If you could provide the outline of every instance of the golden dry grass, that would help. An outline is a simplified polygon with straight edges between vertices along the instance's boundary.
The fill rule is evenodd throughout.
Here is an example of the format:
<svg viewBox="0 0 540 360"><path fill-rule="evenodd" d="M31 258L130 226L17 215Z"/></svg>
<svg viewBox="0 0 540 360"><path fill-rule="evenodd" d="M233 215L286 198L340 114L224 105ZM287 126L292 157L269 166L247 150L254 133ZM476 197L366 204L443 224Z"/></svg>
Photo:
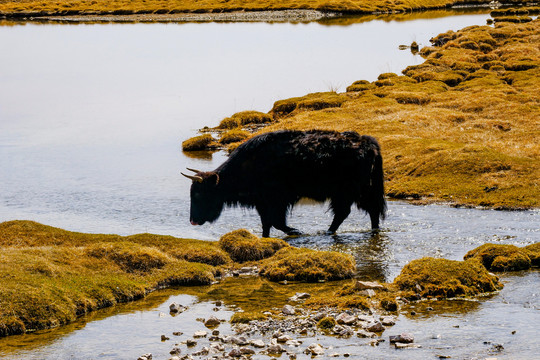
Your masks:
<svg viewBox="0 0 540 360"><path fill-rule="evenodd" d="M226 1L206 0L170 0L166 1L152 0L117 0L113 1L97 0L67 0L63 1L49 0L0 0L0 14L10 15L15 14L38 16L43 15L79 15L112 14L118 15L151 13L160 14L217 12L299 9L352 13L404 12L415 10L438 9L461 3L457 0L402 0L398 1L390 0L321 0L309 2L290 0L230 0ZM467 3L487 4L488 0L472 0Z"/></svg>
<svg viewBox="0 0 540 360"><path fill-rule="evenodd" d="M538 261L540 254L540 243L536 243L523 248L512 245L494 244L485 244L470 251L464 256L465 260L470 259L474 259L480 262L486 269L493 271L511 271L526 270L534 266L540 265Z"/></svg>
<svg viewBox="0 0 540 360"><path fill-rule="evenodd" d="M524 24L498 24L494 27L474 26L456 32L450 31L434 38L435 46L423 49L426 59L425 63L404 69L404 76L382 74L376 82L358 81L349 87L347 94L335 94L348 97L339 106L320 110L299 109L280 111L284 104L297 103L299 98L277 101L273 113L278 121L260 132L284 129L322 129L344 131L353 130L376 137L381 144L385 163L386 187L390 196L396 198L422 198L428 201L441 201L470 206L481 206L504 209L534 208L540 206L540 141L540 19Z"/></svg>
<svg viewBox="0 0 540 360"><path fill-rule="evenodd" d="M228 233L222 236L219 241L219 245L223 250L227 252L234 261L238 262L255 261L270 257L276 253L279 249L290 246L286 242L280 239L270 238L259 238L247 230L243 229L239 229Z"/></svg>

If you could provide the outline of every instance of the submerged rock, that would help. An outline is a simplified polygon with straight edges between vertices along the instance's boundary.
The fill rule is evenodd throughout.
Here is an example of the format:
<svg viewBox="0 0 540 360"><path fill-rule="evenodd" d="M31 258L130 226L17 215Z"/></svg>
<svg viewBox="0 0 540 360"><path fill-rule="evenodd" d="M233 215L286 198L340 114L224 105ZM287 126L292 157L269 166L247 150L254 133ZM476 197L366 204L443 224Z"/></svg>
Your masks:
<svg viewBox="0 0 540 360"><path fill-rule="evenodd" d="M397 335L393 335L389 336L389 339L390 343L413 343L414 341L414 337L412 334L408 333L404 333Z"/></svg>
<svg viewBox="0 0 540 360"><path fill-rule="evenodd" d="M324 355L324 349L321 345L316 343L313 343L309 345L305 351L306 354L315 356L319 356Z"/></svg>
<svg viewBox="0 0 540 360"><path fill-rule="evenodd" d="M146 353L148 354L141 355L137 360L152 360L152 354L150 353Z"/></svg>
<svg viewBox="0 0 540 360"><path fill-rule="evenodd" d="M169 305L169 309L171 314L176 314L184 312L186 309L187 311L187 307L177 303L174 302Z"/></svg>

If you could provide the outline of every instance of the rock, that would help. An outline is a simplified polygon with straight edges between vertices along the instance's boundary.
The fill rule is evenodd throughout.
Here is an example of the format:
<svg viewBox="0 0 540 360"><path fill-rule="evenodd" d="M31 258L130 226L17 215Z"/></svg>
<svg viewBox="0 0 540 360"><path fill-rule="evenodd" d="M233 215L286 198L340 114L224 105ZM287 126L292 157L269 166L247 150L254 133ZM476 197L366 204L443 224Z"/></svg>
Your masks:
<svg viewBox="0 0 540 360"><path fill-rule="evenodd" d="M178 331L176 332L171 333L175 336L179 336L183 335L183 332Z"/></svg>
<svg viewBox="0 0 540 360"><path fill-rule="evenodd" d="M250 343L253 346L257 348L264 348L265 346L265 344L263 340L262 340L256 339L258 340L251 340Z"/></svg>
<svg viewBox="0 0 540 360"><path fill-rule="evenodd" d="M364 296L371 298L371 297L375 296L375 291L372 289L366 289L358 292L359 295Z"/></svg>
<svg viewBox="0 0 540 360"><path fill-rule="evenodd" d="M205 326L209 328L216 327L220 325L221 323L221 321L217 318L213 316L209 317L204 323Z"/></svg>
<svg viewBox="0 0 540 360"><path fill-rule="evenodd" d="M355 316L349 314L344 312L338 315L335 320L336 320L338 324L353 325L356 323L357 319Z"/></svg>
<svg viewBox="0 0 540 360"><path fill-rule="evenodd" d="M170 352L171 355L180 355L181 353L181 349L178 347L174 347Z"/></svg>
<svg viewBox="0 0 540 360"><path fill-rule="evenodd" d="M166 316L166 314L162 312L161 312L160 311L159 316L161 318Z"/></svg>
<svg viewBox="0 0 540 360"><path fill-rule="evenodd" d="M221 352L225 350L225 348L222 344L215 342L210 344L210 349L214 351L212 352Z"/></svg>
<svg viewBox="0 0 540 360"><path fill-rule="evenodd" d="M288 335L282 335L278 337L277 338L277 342L280 343L285 343L293 338Z"/></svg>
<svg viewBox="0 0 540 360"><path fill-rule="evenodd" d="M170 340L168 339L170 338L164 335L161 335L161 339L162 343L164 341Z"/></svg>
<svg viewBox="0 0 540 360"><path fill-rule="evenodd" d="M381 322L377 321L376 322L370 323L366 325L365 329L371 332L383 332L385 329Z"/></svg>
<svg viewBox="0 0 540 360"><path fill-rule="evenodd" d="M325 312L319 312L313 316L312 319L317 322L318 321L322 319L327 316L327 313Z"/></svg>
<svg viewBox="0 0 540 360"><path fill-rule="evenodd" d="M339 353L333 353L328 355L330 356L328 357L339 357L340 356Z"/></svg>
<svg viewBox="0 0 540 360"><path fill-rule="evenodd" d="M231 350L228 355L230 357L241 357L242 355L241 351L239 350L241 349L235 348Z"/></svg>
<svg viewBox="0 0 540 360"><path fill-rule="evenodd" d="M184 312L188 308L180 304L174 302L169 305L169 309L171 314L176 314Z"/></svg>
<svg viewBox="0 0 540 360"><path fill-rule="evenodd" d="M373 338L377 337L377 334L360 329L361 330L358 330L356 335L361 338Z"/></svg>
<svg viewBox="0 0 540 360"><path fill-rule="evenodd" d="M366 315L359 315L357 316L358 320L365 322L374 322L375 320L372 316Z"/></svg>
<svg viewBox="0 0 540 360"><path fill-rule="evenodd" d="M239 349L242 355L251 355L255 354L255 351L252 349L246 347L242 347Z"/></svg>
<svg viewBox="0 0 540 360"><path fill-rule="evenodd" d="M150 360L152 359L152 355L151 353L147 353L142 355L136 360Z"/></svg>
<svg viewBox="0 0 540 360"><path fill-rule="evenodd" d="M408 333L402 333L402 334L391 336L389 338L390 343L413 343L414 341L414 337L412 334Z"/></svg>
<svg viewBox="0 0 540 360"><path fill-rule="evenodd" d="M234 336L232 338L231 336L230 342L237 345L242 346L250 344L246 337L242 336L237 336L239 337Z"/></svg>
<svg viewBox="0 0 540 360"><path fill-rule="evenodd" d="M285 305L282 310L282 313L285 315L294 315L296 312L294 307L290 305Z"/></svg>
<svg viewBox="0 0 540 360"><path fill-rule="evenodd" d="M186 339L186 344L188 347L192 347L197 345L197 341L196 341L193 339L188 339L187 341Z"/></svg>
<svg viewBox="0 0 540 360"><path fill-rule="evenodd" d="M292 340L288 340L286 343L287 346L292 346L297 347L301 345L302 343L302 341L298 340L290 339Z"/></svg>
<svg viewBox="0 0 540 360"><path fill-rule="evenodd" d="M396 343L394 344L397 350L398 349L410 349L419 348L423 347L419 344L409 343Z"/></svg>
<svg viewBox="0 0 540 360"><path fill-rule="evenodd" d="M380 284L376 282L364 281L357 281L355 285L355 289L358 290L365 290L369 289L378 290L384 289L383 285Z"/></svg>
<svg viewBox="0 0 540 360"><path fill-rule="evenodd" d="M208 333L207 331L202 330L200 331L196 331L193 336L195 338L200 338L207 337Z"/></svg>
<svg viewBox="0 0 540 360"><path fill-rule="evenodd" d="M385 326L391 326L395 325L395 318L390 316L386 316L381 319L381 323Z"/></svg>
<svg viewBox="0 0 540 360"><path fill-rule="evenodd" d="M280 354L286 351L285 350L280 344L270 344L267 349L268 353L271 354Z"/></svg>
<svg viewBox="0 0 540 360"><path fill-rule="evenodd" d="M220 334L219 330L213 330L212 333L213 336L218 336Z"/></svg>
<svg viewBox="0 0 540 360"><path fill-rule="evenodd" d="M296 302L310 298L312 296L308 293L296 293L296 294L288 299L290 301Z"/></svg>
<svg viewBox="0 0 540 360"><path fill-rule="evenodd" d="M208 354L210 350L208 347L204 347L199 350L200 351L194 352L191 354L194 356L203 356L208 355Z"/></svg>
<svg viewBox="0 0 540 360"><path fill-rule="evenodd" d="M324 355L324 350L322 346L318 344L314 343L313 343L309 345L305 352L306 354L315 356L319 356Z"/></svg>

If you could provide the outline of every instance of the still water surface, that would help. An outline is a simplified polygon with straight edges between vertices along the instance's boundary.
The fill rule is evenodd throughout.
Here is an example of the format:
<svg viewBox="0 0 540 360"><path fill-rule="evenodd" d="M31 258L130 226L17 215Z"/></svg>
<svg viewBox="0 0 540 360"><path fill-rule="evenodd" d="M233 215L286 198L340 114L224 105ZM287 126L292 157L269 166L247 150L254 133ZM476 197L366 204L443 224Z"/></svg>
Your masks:
<svg viewBox="0 0 540 360"><path fill-rule="evenodd" d="M343 89L357 79L373 80L382 72L400 72L404 67L424 61L407 51L399 51L397 46L415 41L427 46L429 38L445 30L486 23L487 14L468 14L401 21L381 20L325 24L257 23L44 25L31 23L0 28L0 221L28 219L74 231L127 234L147 232L214 240L225 232L242 227L260 233L259 215L249 210L228 209L215 224L193 227L189 224L189 182L178 174L185 167L212 169L226 159L220 152L210 159L188 158L180 150L180 143L205 125L214 126L224 117L243 110L269 111L274 101L311 92ZM436 205L419 207L392 201L380 236L371 236L368 218L354 211L335 237L321 235L332 220L324 206L304 205L294 209L289 222L309 235L287 240L293 245L348 252L357 258L360 277L390 282L407 262L426 255L460 260L467 251L485 242L508 243L523 246L540 240L539 211L505 212L459 209ZM523 275L503 275L506 286L502 293L480 303L437 303L429 317L402 315L392 333L411 331L425 348L405 355L386 346L374 348L337 339L311 339L354 354L374 358L432 357L442 352L459 359L491 356L486 340L505 344L505 351L498 358L535 358L535 329L540 323L539 272L529 272ZM165 359L172 344L159 342L160 335L179 330L189 334L203 326L195 318L209 316L215 299L204 298L207 290L178 289L154 294L142 301L100 312L62 329L0 340L0 357L45 359L134 358L149 351ZM159 316L172 300L192 305L182 317ZM224 306L216 315L227 319L234 310ZM433 333L444 335L438 340L431 339ZM235 298L230 304L245 305ZM224 324L221 332L231 331Z"/></svg>

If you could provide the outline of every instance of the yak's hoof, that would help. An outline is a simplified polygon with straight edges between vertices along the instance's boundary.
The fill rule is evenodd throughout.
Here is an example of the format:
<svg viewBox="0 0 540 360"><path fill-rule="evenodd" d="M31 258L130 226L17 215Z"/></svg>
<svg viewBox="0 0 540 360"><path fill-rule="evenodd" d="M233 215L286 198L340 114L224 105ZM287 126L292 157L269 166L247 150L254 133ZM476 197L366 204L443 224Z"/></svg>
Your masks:
<svg viewBox="0 0 540 360"><path fill-rule="evenodd" d="M296 229L292 228L291 229L287 231L287 235L290 236L297 236L302 235L302 232Z"/></svg>
<svg viewBox="0 0 540 360"><path fill-rule="evenodd" d="M336 231L328 230L325 232L325 235L335 235L336 233Z"/></svg>

